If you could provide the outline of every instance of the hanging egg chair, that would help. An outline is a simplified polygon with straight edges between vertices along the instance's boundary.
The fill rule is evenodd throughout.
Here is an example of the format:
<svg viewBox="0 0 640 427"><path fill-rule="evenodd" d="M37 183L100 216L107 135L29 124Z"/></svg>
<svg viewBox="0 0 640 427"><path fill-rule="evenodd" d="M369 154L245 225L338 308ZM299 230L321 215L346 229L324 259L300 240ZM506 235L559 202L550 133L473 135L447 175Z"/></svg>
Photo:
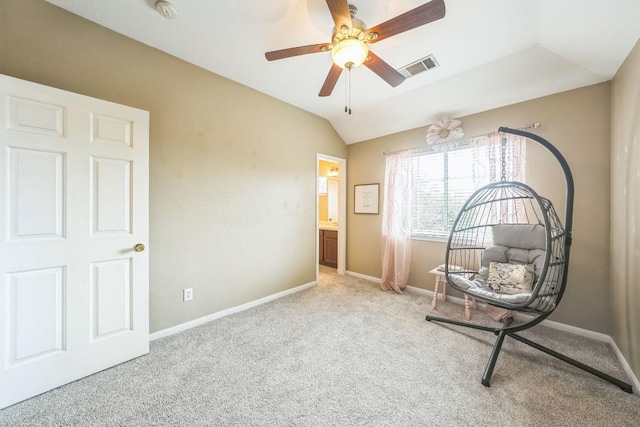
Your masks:
<svg viewBox="0 0 640 427"><path fill-rule="evenodd" d="M506 180L503 173L502 180L487 185L477 190L461 208L450 232L445 257L445 277L450 286L464 294L466 299L470 298L497 307L529 315L522 316L525 320L516 324L509 317L501 327L489 327L428 315L425 320L457 325L491 332L498 335L481 381L488 388L504 338L508 336L597 376L618 386L631 394L632 386L626 383L521 336L517 332L533 327L548 317L560 303L566 286L570 252L574 194L574 186L571 171L564 157L551 143L536 135L523 131L502 127L498 130L503 134L503 167L506 138L506 134L519 135L541 144L556 158L563 171L566 184L566 204L564 226L560 220L551 201L539 195L530 187L524 183Z"/></svg>

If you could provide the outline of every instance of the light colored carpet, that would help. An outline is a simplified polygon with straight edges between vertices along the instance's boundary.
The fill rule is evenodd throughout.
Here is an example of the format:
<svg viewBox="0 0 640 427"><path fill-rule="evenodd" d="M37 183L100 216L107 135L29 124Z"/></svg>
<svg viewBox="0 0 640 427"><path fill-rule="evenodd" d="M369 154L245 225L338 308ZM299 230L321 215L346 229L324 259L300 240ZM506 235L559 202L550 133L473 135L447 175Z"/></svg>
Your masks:
<svg viewBox="0 0 640 427"><path fill-rule="evenodd" d="M633 426L640 425L640 398L507 337L489 389L479 383L495 336L490 333L426 322L423 317L431 311L430 298L407 293L400 295L380 291L376 284L352 277L336 276L331 269L322 268L319 286L221 319L182 333L154 341L149 354L0 411L0 426L428 426ZM620 378L627 379L608 345L538 326L522 334ZM438 314L462 317L462 307L449 303L440 303ZM475 321L492 322L482 313L474 312Z"/></svg>

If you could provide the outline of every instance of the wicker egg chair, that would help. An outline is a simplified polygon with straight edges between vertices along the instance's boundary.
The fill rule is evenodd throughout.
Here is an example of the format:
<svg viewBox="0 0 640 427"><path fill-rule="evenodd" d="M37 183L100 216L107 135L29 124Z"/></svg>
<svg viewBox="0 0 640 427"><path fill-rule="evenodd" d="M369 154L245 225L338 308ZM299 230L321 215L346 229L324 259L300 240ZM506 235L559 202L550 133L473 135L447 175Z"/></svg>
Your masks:
<svg viewBox="0 0 640 427"><path fill-rule="evenodd" d="M571 171L565 159L553 145L544 139L528 132L501 127L499 132L523 136L540 144L552 153L562 168L566 183L566 204L564 226L558 217L551 201L538 195L532 188L523 183L504 180L487 185L476 191L467 201L456 218L448 240L445 262L445 277L450 286L471 298L499 307L528 315L518 317L525 319L516 323L508 318L501 327L489 327L428 315L425 320L462 326L495 333L497 337L481 382L488 387L504 339L508 336L597 376L618 386L626 392L632 393L631 385L521 336L517 332L533 327L548 317L560 303L566 287L570 251L574 193L574 186Z"/></svg>

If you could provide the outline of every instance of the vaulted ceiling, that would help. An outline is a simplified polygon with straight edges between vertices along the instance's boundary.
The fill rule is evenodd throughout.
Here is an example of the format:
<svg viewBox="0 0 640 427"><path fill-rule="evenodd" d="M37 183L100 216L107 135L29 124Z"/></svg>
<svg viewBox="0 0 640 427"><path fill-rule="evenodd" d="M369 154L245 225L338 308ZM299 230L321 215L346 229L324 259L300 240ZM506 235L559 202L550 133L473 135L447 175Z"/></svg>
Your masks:
<svg viewBox="0 0 640 427"><path fill-rule="evenodd" d="M351 115L345 113L345 71L330 97L319 97L318 93L332 64L330 52L315 53L269 62L263 54L267 51L312 44L330 42L334 23L325 0L169 0L179 14L173 19L166 19L156 11L155 0L46 0L51 3L131 38L327 119L348 144L426 125L443 116L458 117L542 96L610 80L640 37L640 0L445 0L446 14L444 18L372 44L371 50L396 70L428 55L433 55L440 66L409 78L394 89L365 66L351 71ZM350 0L359 9L357 17L372 27L423 4L426 0Z"/></svg>

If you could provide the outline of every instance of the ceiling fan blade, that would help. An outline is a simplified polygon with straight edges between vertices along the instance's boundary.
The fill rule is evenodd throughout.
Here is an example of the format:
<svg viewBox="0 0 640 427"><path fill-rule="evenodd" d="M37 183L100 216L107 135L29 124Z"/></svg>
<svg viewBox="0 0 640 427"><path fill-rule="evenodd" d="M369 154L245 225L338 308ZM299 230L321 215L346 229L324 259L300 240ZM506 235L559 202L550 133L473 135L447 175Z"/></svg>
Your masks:
<svg viewBox="0 0 640 427"><path fill-rule="evenodd" d="M332 46L330 43L321 43L312 45L302 46L273 51L267 52L265 54L266 59L270 61L301 55L307 54L324 52L329 51Z"/></svg>
<svg viewBox="0 0 640 427"><path fill-rule="evenodd" d="M365 39L370 39L369 42L374 43L395 35L440 19L445 16L445 7L444 0L432 0L432 1L393 18L367 30L365 34ZM369 35L376 33L377 37Z"/></svg>
<svg viewBox="0 0 640 427"><path fill-rule="evenodd" d="M331 13L336 29L340 30L342 26L347 26L345 27L352 28L352 23L351 16L347 0L325 0Z"/></svg>
<svg viewBox="0 0 640 427"><path fill-rule="evenodd" d="M395 87L402 83L405 79L405 77L387 63L377 56L373 52L369 51L368 60L363 64L375 73L393 87Z"/></svg>
<svg viewBox="0 0 640 427"><path fill-rule="evenodd" d="M331 68L319 93L319 97L325 97L331 95L336 83L342 72L342 68L336 64L332 64Z"/></svg>

